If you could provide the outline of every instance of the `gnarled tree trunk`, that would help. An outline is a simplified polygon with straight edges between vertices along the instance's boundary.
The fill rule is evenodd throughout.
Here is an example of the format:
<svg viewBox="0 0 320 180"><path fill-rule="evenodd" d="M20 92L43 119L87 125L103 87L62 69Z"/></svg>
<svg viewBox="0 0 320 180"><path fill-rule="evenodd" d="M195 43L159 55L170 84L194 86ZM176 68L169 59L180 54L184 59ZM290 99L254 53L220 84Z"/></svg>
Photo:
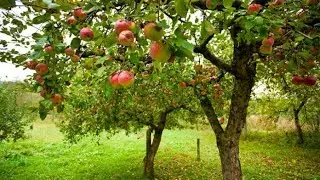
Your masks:
<svg viewBox="0 0 320 180"><path fill-rule="evenodd" d="M297 143L299 144L303 144L304 142L304 137L301 125L300 123L299 114L302 108L303 108L307 101L307 99L304 99L299 105L297 109L294 108L294 120L298 136L298 138Z"/></svg>
<svg viewBox="0 0 320 180"><path fill-rule="evenodd" d="M163 130L164 130L167 119L167 115L175 109L167 109L165 112L161 113L160 118L160 119L157 125L148 129L146 135L146 155L144 159L144 174L146 178L150 179L154 179L155 174L154 173L154 160L160 144L162 136ZM152 134L153 130L154 132L153 140L151 140L152 138Z"/></svg>
<svg viewBox="0 0 320 180"><path fill-rule="evenodd" d="M254 81L256 74L256 64L253 60L252 53L254 47L245 45L234 47L234 56L232 66L225 64L209 53L207 49L201 50L201 48L196 49L196 52L202 53L206 59L210 60L215 65L234 75L234 83L230 108L228 124L225 130L220 125L213 107L209 99L205 96L198 96L202 107L216 136L217 144L221 161L223 177L224 180L237 180L242 179L242 173L239 155L239 142L242 129L246 121L247 111L248 106L252 89L254 85ZM204 48L206 47L202 46L200 47Z"/></svg>

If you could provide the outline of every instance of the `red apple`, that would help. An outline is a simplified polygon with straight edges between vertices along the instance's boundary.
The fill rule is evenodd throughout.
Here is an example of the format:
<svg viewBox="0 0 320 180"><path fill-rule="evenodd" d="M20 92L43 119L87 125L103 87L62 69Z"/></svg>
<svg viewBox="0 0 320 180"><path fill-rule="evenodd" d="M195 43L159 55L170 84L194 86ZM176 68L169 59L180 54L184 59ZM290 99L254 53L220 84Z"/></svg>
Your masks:
<svg viewBox="0 0 320 180"><path fill-rule="evenodd" d="M43 63L39 63L35 68L37 74L42 75L44 75L48 73L48 66L47 65Z"/></svg>
<svg viewBox="0 0 320 180"><path fill-rule="evenodd" d="M62 96L59 94L54 94L51 99L52 103L57 104L61 104L62 100Z"/></svg>
<svg viewBox="0 0 320 180"><path fill-rule="evenodd" d="M114 73L109 77L109 81L110 85L114 88L116 88L120 87L120 85L118 81L119 73L117 72L115 73Z"/></svg>
<svg viewBox="0 0 320 180"><path fill-rule="evenodd" d="M171 53L170 49L168 45L161 42L156 42L156 41L152 43L150 47L149 53L152 59L158 61L162 62L166 62L170 59L171 55Z"/></svg>
<svg viewBox="0 0 320 180"><path fill-rule="evenodd" d="M65 50L65 54L68 56L72 56L76 53L75 52L72 48L68 47L70 48L66 48Z"/></svg>
<svg viewBox="0 0 320 180"><path fill-rule="evenodd" d="M119 34L118 40L118 43L121 45L128 46L132 45L134 42L134 38L135 38L133 33L131 31L127 30L123 31Z"/></svg>
<svg viewBox="0 0 320 180"><path fill-rule="evenodd" d="M79 56L74 54L74 56L73 54L70 58L72 62L79 62L80 58Z"/></svg>
<svg viewBox="0 0 320 180"><path fill-rule="evenodd" d="M292 83L296 85L300 85L300 84L304 83L304 78L298 75L294 75L293 77L292 75Z"/></svg>
<svg viewBox="0 0 320 180"><path fill-rule="evenodd" d="M248 7L247 12L249 14L251 14L258 13L262 8L260 4L252 4Z"/></svg>
<svg viewBox="0 0 320 180"><path fill-rule="evenodd" d="M67 23L70 25L75 24L77 20L72 16L67 19Z"/></svg>
<svg viewBox="0 0 320 180"><path fill-rule="evenodd" d="M275 37L271 36L267 38L265 38L263 39L262 44L264 46L270 47L274 45L274 38Z"/></svg>
<svg viewBox="0 0 320 180"><path fill-rule="evenodd" d="M44 49L45 52L48 53L53 53L54 49L51 45L46 45Z"/></svg>
<svg viewBox="0 0 320 180"><path fill-rule="evenodd" d="M118 83L124 87L128 87L132 85L134 82L135 78L133 74L131 73L133 72L127 71L122 71L118 76Z"/></svg>
<svg viewBox="0 0 320 180"><path fill-rule="evenodd" d="M73 14L73 15L75 18L81 20L79 21L84 21L86 19L87 15L83 10L82 8L76 8L78 9L74 9Z"/></svg>
<svg viewBox="0 0 320 180"><path fill-rule="evenodd" d="M222 118L219 119L219 123L222 124L224 124L225 120L223 116Z"/></svg>
<svg viewBox="0 0 320 180"><path fill-rule="evenodd" d="M144 28L144 34L146 38L151 40L153 41L157 41L161 40L163 35L164 35L164 31L162 27L159 26L154 23L148 23Z"/></svg>
<svg viewBox="0 0 320 180"><path fill-rule="evenodd" d="M314 76L308 76L304 78L303 83L308 86L312 86L316 84L317 80L318 79Z"/></svg>
<svg viewBox="0 0 320 180"><path fill-rule="evenodd" d="M35 79L39 84L43 84L44 83L44 79L41 75L37 74L35 77Z"/></svg>
<svg viewBox="0 0 320 180"><path fill-rule="evenodd" d="M31 61L27 61L26 63L26 67L30 69L34 70L36 66L38 63L36 61L32 60Z"/></svg>
<svg viewBox="0 0 320 180"><path fill-rule="evenodd" d="M117 20L114 27L117 34L120 34L122 31L129 30L129 25L127 21L123 20Z"/></svg>
<svg viewBox="0 0 320 180"><path fill-rule="evenodd" d="M183 88L186 87L187 87L187 86L186 82L180 82L179 86Z"/></svg>
<svg viewBox="0 0 320 180"><path fill-rule="evenodd" d="M94 37L94 33L90 28L86 27L85 27L81 29L80 34L80 38L85 41L89 41L93 39Z"/></svg>

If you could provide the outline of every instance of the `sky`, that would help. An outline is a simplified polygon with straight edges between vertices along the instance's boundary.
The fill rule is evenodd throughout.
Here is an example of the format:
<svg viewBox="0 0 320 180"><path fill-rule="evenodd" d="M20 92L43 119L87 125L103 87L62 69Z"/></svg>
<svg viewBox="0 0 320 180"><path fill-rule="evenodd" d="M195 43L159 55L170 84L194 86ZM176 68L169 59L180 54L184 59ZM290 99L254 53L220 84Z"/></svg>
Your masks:
<svg viewBox="0 0 320 180"><path fill-rule="evenodd" d="M33 71L27 69L23 71L23 67L16 67L11 63L6 63L0 62L0 81L23 81L29 75L33 74ZM14 46L14 44L10 43L9 43L7 48L10 49L14 49L22 53L24 53L28 52L28 49ZM28 29L22 32L22 35L25 36L29 37L33 33L37 30L36 29L32 27L28 27ZM17 7L12 9L12 11L16 14L23 12L25 8L23 7ZM0 33L0 40L5 40L10 41L10 37L6 35ZM5 10L0 10L0 24L2 21L2 12ZM17 4L21 4L17 1L16 0Z"/></svg>

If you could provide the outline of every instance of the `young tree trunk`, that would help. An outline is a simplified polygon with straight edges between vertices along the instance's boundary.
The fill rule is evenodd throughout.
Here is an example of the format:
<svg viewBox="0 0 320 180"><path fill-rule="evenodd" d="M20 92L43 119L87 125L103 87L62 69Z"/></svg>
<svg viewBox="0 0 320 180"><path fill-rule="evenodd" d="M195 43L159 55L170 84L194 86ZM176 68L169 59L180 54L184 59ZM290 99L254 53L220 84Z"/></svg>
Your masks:
<svg viewBox="0 0 320 180"><path fill-rule="evenodd" d="M304 137L300 122L299 118L299 114L300 113L296 112L294 114L294 119L297 132L298 136L298 138L297 143L299 144L303 144L304 142Z"/></svg>
<svg viewBox="0 0 320 180"><path fill-rule="evenodd" d="M298 136L298 140L297 141L298 144L303 144L304 142L304 137L300 122L299 115L299 114L301 110L304 106L307 101L307 99L304 99L299 105L297 109L294 108L294 119L297 132Z"/></svg>
<svg viewBox="0 0 320 180"><path fill-rule="evenodd" d="M154 160L160 144L162 135L163 129L156 129L154 133L153 141L152 142L150 147L149 145L149 149L147 149L146 155L144 161L144 174L146 178L150 179L154 179ZM150 137L151 139L151 136Z"/></svg>
<svg viewBox="0 0 320 180"><path fill-rule="evenodd" d="M220 125L213 107L210 101L207 97L199 96L200 101L201 105L212 128L216 136L217 144L221 161L222 171L224 180L238 180L242 179L242 174L240 161L239 156L239 142L241 133L244 125L246 121L247 111L248 106L252 89L254 85L254 81L256 74L256 63L252 59L252 51L253 47L244 45L240 47L242 48L236 47L234 49L234 57L231 70L234 74L234 83L231 101L228 124L225 130Z"/></svg>
<svg viewBox="0 0 320 180"><path fill-rule="evenodd" d="M163 130L164 130L167 119L167 115L174 109L169 109L171 110L166 110L165 112L161 113L160 119L156 127L151 127L147 130L146 137L146 155L144 159L144 176L148 179L154 179L155 176L154 171L154 160L160 144L162 136ZM152 130L154 133L153 140L151 141Z"/></svg>

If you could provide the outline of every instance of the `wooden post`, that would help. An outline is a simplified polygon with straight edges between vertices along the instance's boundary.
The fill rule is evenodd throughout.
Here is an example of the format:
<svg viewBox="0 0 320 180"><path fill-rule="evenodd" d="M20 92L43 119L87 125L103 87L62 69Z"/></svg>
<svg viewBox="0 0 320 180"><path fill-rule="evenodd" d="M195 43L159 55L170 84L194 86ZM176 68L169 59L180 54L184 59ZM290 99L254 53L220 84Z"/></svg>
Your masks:
<svg viewBox="0 0 320 180"><path fill-rule="evenodd" d="M200 140L198 137L197 142L197 161L200 161Z"/></svg>

